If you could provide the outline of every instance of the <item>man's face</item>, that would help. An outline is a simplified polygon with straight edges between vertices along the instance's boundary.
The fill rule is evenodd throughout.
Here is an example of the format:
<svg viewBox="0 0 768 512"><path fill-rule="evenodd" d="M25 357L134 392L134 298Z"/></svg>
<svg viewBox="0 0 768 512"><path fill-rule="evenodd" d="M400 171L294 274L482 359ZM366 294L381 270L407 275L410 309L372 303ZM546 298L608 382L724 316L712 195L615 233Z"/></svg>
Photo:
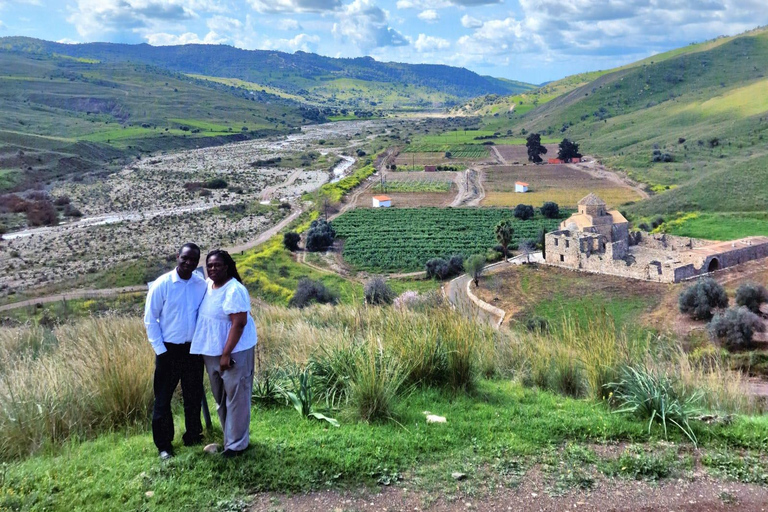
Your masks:
<svg viewBox="0 0 768 512"><path fill-rule="evenodd" d="M189 247L184 247L177 256L177 267L180 275L189 276L197 268L201 254Z"/></svg>

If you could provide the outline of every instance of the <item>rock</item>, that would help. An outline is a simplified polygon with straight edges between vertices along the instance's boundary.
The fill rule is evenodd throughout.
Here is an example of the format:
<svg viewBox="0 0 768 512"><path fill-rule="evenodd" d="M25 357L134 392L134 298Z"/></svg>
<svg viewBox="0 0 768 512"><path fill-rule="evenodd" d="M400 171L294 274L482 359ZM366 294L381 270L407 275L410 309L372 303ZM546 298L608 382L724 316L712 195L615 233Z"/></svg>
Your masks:
<svg viewBox="0 0 768 512"><path fill-rule="evenodd" d="M467 478L467 476L465 473L459 472L453 472L452 471L451 476L454 480L460 481L463 480Z"/></svg>
<svg viewBox="0 0 768 512"><path fill-rule="evenodd" d="M154 495L155 494L154 491L148 491L144 493L147 498L152 498Z"/></svg>
<svg viewBox="0 0 768 512"><path fill-rule="evenodd" d="M206 445L203 449L204 452L208 454L214 454L218 453L220 449L220 445L216 443L213 443Z"/></svg>

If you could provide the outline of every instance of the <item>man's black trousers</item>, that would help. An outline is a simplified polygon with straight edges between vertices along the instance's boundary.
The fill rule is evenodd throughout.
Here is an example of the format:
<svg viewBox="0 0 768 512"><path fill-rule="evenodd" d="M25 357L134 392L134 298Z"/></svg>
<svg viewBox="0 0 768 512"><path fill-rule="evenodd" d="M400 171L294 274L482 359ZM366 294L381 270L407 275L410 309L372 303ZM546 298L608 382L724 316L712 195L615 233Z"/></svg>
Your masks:
<svg viewBox="0 0 768 512"><path fill-rule="evenodd" d="M154 377L154 389L155 399L152 422L153 438L158 450L172 452L172 442L174 434L173 418L171 408L171 401L177 385L181 382L186 431L183 437L184 445L199 444L202 440L201 405L204 394L203 382L204 366L202 356L189 354L191 343L177 344L165 343L167 352L157 356Z"/></svg>

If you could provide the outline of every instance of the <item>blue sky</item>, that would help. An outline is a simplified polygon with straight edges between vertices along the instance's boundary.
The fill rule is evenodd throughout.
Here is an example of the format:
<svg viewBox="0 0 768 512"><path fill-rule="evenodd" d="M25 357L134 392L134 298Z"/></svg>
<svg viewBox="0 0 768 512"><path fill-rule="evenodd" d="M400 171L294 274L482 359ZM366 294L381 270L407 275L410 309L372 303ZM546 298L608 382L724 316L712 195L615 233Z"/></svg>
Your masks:
<svg viewBox="0 0 768 512"><path fill-rule="evenodd" d="M290 52L301 50L336 57L372 56L378 60L417 63L438 63L465 67L481 74L539 83L579 72L612 68L667 50L723 35L733 35L768 23L768 11L763 0L0 0L0 36L19 35L72 43L99 41L161 45L195 43L227 44L246 49L272 49Z"/></svg>

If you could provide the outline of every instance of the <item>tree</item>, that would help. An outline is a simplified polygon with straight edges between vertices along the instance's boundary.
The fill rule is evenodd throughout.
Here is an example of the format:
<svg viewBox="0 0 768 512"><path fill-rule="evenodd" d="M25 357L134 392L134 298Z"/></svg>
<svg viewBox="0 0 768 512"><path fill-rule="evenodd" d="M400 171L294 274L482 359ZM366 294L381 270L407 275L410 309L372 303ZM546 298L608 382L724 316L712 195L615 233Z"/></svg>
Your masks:
<svg viewBox="0 0 768 512"><path fill-rule="evenodd" d="M547 148L541 144L541 138L540 134L536 133L531 133L526 139L526 144L528 156L528 160L534 163L540 163L543 161L540 155L547 153Z"/></svg>
<svg viewBox="0 0 768 512"><path fill-rule="evenodd" d="M530 263L530 255L535 252L536 248L536 244L534 240L528 239L522 239L518 244L518 250L522 252L526 257L526 263Z"/></svg>
<svg viewBox="0 0 768 512"><path fill-rule="evenodd" d="M306 245L306 249L311 252L324 251L333 244L335 236L335 232L331 224L321 218L312 222L307 233Z"/></svg>
<svg viewBox="0 0 768 512"><path fill-rule="evenodd" d="M486 263L486 259L485 255L481 254L476 254L471 256L465 261L464 266L466 271L468 275L470 275L476 287L480 286L479 285L479 278L482 274Z"/></svg>
<svg viewBox="0 0 768 512"><path fill-rule="evenodd" d="M728 298L723 287L711 278L705 278L699 280L694 284L680 294L678 303L680 312L688 315L692 318L696 320L708 319L712 318L712 308L724 308L728 306Z"/></svg>
<svg viewBox="0 0 768 512"><path fill-rule="evenodd" d="M391 304L395 298L396 294L391 289L382 277L375 277L366 282L364 289L364 294L366 304L376 305Z"/></svg>
<svg viewBox="0 0 768 512"><path fill-rule="evenodd" d="M540 211L543 216L547 218L552 219L558 218L560 213L558 204L554 202L546 202L540 207Z"/></svg>
<svg viewBox="0 0 768 512"><path fill-rule="evenodd" d="M736 304L739 306L746 306L752 313L759 314L760 310L760 305L763 303L768 302L768 291L764 286L748 283L740 286L736 292Z"/></svg>
<svg viewBox="0 0 768 512"><path fill-rule="evenodd" d="M569 141L567 138L564 138L559 145L558 158L559 159L565 162L569 162L573 158L579 158L582 156L579 152L579 147L577 143Z"/></svg>
<svg viewBox="0 0 768 512"><path fill-rule="evenodd" d="M755 332L763 332L764 328L763 324L759 317L744 306L729 309L722 313L716 313L708 328L709 333L712 338L722 342L727 347L732 349L749 347L753 340L753 336Z"/></svg>
<svg viewBox="0 0 768 512"><path fill-rule="evenodd" d="M285 232L283 239L283 244L285 248L292 252L296 251L299 247L298 245L301 237L298 233L292 232Z"/></svg>
<svg viewBox="0 0 768 512"><path fill-rule="evenodd" d="M512 240L514 234L514 230L508 220L504 220L499 222L495 227L495 235L496 239L502 247L505 261L508 261L508 247Z"/></svg>
<svg viewBox="0 0 768 512"><path fill-rule="evenodd" d="M452 153L450 151L446 151L444 154L444 157L448 159L452 158Z"/></svg>
<svg viewBox="0 0 768 512"><path fill-rule="evenodd" d="M534 208L530 205L518 204L515 208L514 212L514 216L521 220L527 220L531 219L534 215Z"/></svg>
<svg viewBox="0 0 768 512"><path fill-rule="evenodd" d="M537 233L537 243L541 250L542 254L542 258L546 259L546 232L544 228L540 228Z"/></svg>

